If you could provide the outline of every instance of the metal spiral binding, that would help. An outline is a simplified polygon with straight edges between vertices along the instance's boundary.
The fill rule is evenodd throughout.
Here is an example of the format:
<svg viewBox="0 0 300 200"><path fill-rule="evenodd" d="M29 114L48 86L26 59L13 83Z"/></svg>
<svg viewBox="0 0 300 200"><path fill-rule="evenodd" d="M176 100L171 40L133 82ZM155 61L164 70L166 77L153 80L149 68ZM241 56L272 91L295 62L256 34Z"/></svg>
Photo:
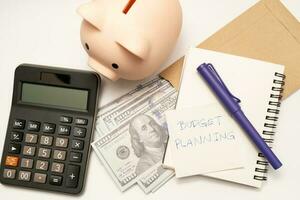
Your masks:
<svg viewBox="0 0 300 200"><path fill-rule="evenodd" d="M283 90L285 75L277 72L274 74L275 78L273 81L274 86L271 88L272 92L270 95L270 100L268 104L271 107L267 109L267 112L272 114L273 115L278 115L280 111L279 108L281 106L281 102L280 101L282 97L281 92L282 94ZM266 129L265 131L264 129L262 134L268 136L268 138L263 138L270 148L271 148L272 143L274 142L273 138L269 138L271 135L271 137L275 134L274 129L277 127L276 122L278 121L278 117L276 116L268 116L268 114L265 118L266 122L265 121L264 126ZM254 168L256 173L261 173L261 175L254 175L253 179L261 181L266 181L267 179L266 174L268 170L267 167L268 167L268 163L264 158L264 157L262 153L258 153L258 158L259 158L256 163L258 167ZM275 92L276 94L273 93Z"/></svg>

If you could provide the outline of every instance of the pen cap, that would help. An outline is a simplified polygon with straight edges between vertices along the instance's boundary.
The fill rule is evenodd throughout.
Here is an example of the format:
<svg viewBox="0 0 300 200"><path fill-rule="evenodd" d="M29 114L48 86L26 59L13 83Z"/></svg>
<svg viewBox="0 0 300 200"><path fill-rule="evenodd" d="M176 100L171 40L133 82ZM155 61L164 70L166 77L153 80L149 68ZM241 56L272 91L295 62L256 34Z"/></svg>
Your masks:
<svg viewBox="0 0 300 200"><path fill-rule="evenodd" d="M218 75L211 64L202 63L197 69L198 73L202 76L209 86L214 92L222 103L231 114L235 113L236 111L240 110L240 107L235 97L233 97L226 87L223 82Z"/></svg>

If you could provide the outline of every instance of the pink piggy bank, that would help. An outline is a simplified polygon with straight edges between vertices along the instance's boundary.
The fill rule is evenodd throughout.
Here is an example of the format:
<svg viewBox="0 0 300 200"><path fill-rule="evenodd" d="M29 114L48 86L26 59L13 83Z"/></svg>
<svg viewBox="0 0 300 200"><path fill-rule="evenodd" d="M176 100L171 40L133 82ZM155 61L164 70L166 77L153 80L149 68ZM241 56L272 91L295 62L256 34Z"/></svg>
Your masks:
<svg viewBox="0 0 300 200"><path fill-rule="evenodd" d="M121 78L129 80L137 80L146 78L155 72L167 58L175 45L181 29L182 21L182 14L180 5L178 0L94 0L79 7L78 12L84 19L81 26L81 42L89 56L88 61L89 66L110 79L115 80Z"/></svg>

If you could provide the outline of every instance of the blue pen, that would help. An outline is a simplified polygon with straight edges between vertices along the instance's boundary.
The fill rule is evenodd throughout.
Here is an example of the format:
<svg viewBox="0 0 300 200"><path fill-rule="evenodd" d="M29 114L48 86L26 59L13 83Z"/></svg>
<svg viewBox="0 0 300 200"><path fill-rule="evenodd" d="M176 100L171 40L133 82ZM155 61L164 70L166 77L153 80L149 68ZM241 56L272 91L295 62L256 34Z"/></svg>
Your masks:
<svg viewBox="0 0 300 200"><path fill-rule="evenodd" d="M202 63L197 69L198 73L200 73L207 83L215 93L228 111L238 123L243 130L245 131L255 144L272 166L275 169L281 168L282 164L280 161L264 141L263 139L256 130L251 123L244 114L239 104L240 100L232 95L225 85L215 69L212 64Z"/></svg>

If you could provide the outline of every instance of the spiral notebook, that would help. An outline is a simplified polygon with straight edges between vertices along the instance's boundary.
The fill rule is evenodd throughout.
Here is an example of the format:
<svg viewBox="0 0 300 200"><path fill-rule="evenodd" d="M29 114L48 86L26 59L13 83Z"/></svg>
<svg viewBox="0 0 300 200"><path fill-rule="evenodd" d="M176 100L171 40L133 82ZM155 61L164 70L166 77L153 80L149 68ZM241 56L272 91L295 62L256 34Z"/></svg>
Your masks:
<svg viewBox="0 0 300 200"><path fill-rule="evenodd" d="M201 106L217 102L221 103L211 91L209 87L197 72L196 68L202 63L212 63L231 92L241 100L240 104L245 114L249 119L268 145L272 146L274 139L275 130L278 119L281 95L284 83L284 66L252 59L206 50L196 48L192 48L185 58L184 65L176 108L192 107ZM244 168L208 173L202 175L206 176L243 184L255 187L261 187L263 181L267 180L266 174L268 169L268 163L240 127L236 124L237 127L240 131L241 142L243 154L246 159ZM172 156L168 147L163 161L163 166L172 168ZM230 155L224 155L221 159L230 159Z"/></svg>

